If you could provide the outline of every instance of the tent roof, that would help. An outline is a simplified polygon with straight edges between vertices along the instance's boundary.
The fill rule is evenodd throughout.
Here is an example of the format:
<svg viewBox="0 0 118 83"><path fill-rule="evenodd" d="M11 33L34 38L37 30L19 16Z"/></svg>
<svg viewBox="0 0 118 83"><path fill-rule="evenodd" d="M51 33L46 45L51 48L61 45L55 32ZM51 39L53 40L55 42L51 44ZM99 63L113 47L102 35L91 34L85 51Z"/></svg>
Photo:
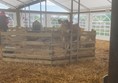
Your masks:
<svg viewBox="0 0 118 83"><path fill-rule="evenodd" d="M102 9L106 10L111 9L111 2L113 1L109 0L80 0L80 4L81 4L80 7L81 11L88 11L92 10L90 11L95 10L104 10ZM67 9L71 9L71 0L49 0L55 3L60 4ZM78 10L78 2L79 0L74 0L74 9L73 7L74 11L76 11Z"/></svg>
<svg viewBox="0 0 118 83"><path fill-rule="evenodd" d="M107 10L111 9L111 2L113 1L109 0L80 0L81 6L80 7L81 11L89 11L92 10L90 11L95 10ZM27 6L40 2L40 0L0 0L0 3L4 4L10 7L11 9L20 8L24 7L26 5ZM48 0L58 5L63 8L68 10L69 12L71 8L71 0ZM74 0L74 11L77 11L78 7L78 0ZM46 1L44 0L43 0L41 1Z"/></svg>
<svg viewBox="0 0 118 83"><path fill-rule="evenodd" d="M12 9L19 8L23 8L21 7L27 6L38 3L38 2L43 1L45 0L0 0L0 3L4 4L11 8Z"/></svg>

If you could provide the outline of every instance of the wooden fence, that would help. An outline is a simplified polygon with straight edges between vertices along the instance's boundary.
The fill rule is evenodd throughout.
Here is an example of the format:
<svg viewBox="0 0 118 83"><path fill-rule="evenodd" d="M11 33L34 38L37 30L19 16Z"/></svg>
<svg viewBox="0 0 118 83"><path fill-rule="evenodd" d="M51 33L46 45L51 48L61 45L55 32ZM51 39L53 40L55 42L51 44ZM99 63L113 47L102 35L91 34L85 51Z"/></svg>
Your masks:
<svg viewBox="0 0 118 83"><path fill-rule="evenodd" d="M79 35L79 41L76 41L78 40L72 42L72 48L63 48L63 42L60 37L61 37L61 35L59 31L55 31L53 30L48 32L42 31L38 33L32 32L28 32L22 29L12 29L7 32L1 32L2 51L3 60L8 61L25 62L30 62L44 64L49 64L53 65L64 64L73 62L77 61L81 58L87 58L94 57L95 55L95 42L96 32L94 31L82 31Z"/></svg>

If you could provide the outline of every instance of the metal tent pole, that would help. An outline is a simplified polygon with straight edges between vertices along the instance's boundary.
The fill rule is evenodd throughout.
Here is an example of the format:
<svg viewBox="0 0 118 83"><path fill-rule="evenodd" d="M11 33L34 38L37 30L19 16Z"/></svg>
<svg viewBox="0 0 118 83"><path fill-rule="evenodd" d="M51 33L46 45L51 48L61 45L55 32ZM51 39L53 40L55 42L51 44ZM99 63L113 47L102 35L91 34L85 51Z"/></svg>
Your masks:
<svg viewBox="0 0 118 83"><path fill-rule="evenodd" d="M23 1L19 0L16 1L18 1L23 4L23 5L25 8L25 26L26 30L27 28L26 16L27 12L26 11L26 5ZM20 9L19 7L18 9Z"/></svg>
<svg viewBox="0 0 118 83"><path fill-rule="evenodd" d="M45 28L47 28L47 0L45 0Z"/></svg>
<svg viewBox="0 0 118 83"><path fill-rule="evenodd" d="M26 17L27 15L26 10L26 6L25 9L25 26L27 30L27 21Z"/></svg>
<svg viewBox="0 0 118 83"><path fill-rule="evenodd" d="M91 19L91 13L89 11L88 22L88 31L90 31L91 27L90 28L91 25L91 21L90 23Z"/></svg>
<svg viewBox="0 0 118 83"><path fill-rule="evenodd" d="M110 46L110 52L109 67L109 82L107 83L118 83L118 0L112 0L112 16L111 27L111 31Z"/></svg>
<svg viewBox="0 0 118 83"><path fill-rule="evenodd" d="M72 38L73 32L72 34L73 22L73 0L71 0L71 7L70 20L70 50L69 48L70 54L69 52L70 56L69 54L70 58L70 64L72 60L72 49L73 51L72 47L73 37Z"/></svg>
<svg viewBox="0 0 118 83"><path fill-rule="evenodd" d="M80 23L79 24L80 20L80 0L78 0L78 27L77 40L77 62L78 60L79 48L80 35L80 25L79 27Z"/></svg>
<svg viewBox="0 0 118 83"><path fill-rule="evenodd" d="M17 22L17 26L19 27L16 28L20 27L21 25L20 13L20 10L18 8L16 11Z"/></svg>
<svg viewBox="0 0 118 83"><path fill-rule="evenodd" d="M40 1L40 13L41 11L40 16L40 21L42 25L42 5L41 0Z"/></svg>
<svg viewBox="0 0 118 83"><path fill-rule="evenodd" d="M31 25L31 18L30 20L31 15L30 10L30 5L29 7L29 28L31 28L30 23Z"/></svg>

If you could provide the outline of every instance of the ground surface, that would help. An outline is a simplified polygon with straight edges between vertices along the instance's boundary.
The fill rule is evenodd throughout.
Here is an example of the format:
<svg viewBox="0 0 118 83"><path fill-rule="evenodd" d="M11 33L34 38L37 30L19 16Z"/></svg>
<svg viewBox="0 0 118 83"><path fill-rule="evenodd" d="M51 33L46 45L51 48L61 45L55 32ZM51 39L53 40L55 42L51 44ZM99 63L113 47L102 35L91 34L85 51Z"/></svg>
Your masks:
<svg viewBox="0 0 118 83"><path fill-rule="evenodd" d="M104 41L101 41L97 40L96 47L96 58L95 60L83 61L76 64L67 65L63 66L52 67L48 66L42 66L38 64L30 64L7 62L3 62L1 59L0 62L0 83L102 83L102 77L107 73L108 63L108 55L109 49L108 51L109 46L108 42Z"/></svg>

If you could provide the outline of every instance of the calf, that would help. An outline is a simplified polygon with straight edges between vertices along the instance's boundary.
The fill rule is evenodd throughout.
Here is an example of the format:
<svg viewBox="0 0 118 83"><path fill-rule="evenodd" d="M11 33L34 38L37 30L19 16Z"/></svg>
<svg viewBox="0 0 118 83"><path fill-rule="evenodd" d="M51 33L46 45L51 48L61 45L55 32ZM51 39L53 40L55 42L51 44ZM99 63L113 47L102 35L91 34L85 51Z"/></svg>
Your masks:
<svg viewBox="0 0 118 83"><path fill-rule="evenodd" d="M63 21L61 22L60 33L61 34L60 37L61 38L63 45L64 50L65 49L69 49L70 47L70 43L71 33L72 31L72 41L77 41L77 37L79 37L76 35L80 35L77 33L81 32L79 30L78 24L73 24L71 28L71 23L66 20L67 21Z"/></svg>

